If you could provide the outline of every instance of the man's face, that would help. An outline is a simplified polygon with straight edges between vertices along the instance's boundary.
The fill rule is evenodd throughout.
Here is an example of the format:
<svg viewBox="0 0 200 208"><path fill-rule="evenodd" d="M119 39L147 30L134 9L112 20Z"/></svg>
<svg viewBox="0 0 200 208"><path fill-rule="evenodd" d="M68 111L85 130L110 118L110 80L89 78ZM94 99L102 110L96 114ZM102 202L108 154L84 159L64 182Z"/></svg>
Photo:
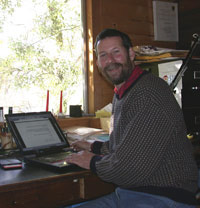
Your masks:
<svg viewBox="0 0 200 208"><path fill-rule="evenodd" d="M134 67L133 61L134 59L134 53L131 47L128 52L124 46L123 46L121 38L116 36L117 37L108 37L104 39L99 41L97 45L97 64L98 68L99 68L104 76L116 86L121 84L128 79Z"/></svg>

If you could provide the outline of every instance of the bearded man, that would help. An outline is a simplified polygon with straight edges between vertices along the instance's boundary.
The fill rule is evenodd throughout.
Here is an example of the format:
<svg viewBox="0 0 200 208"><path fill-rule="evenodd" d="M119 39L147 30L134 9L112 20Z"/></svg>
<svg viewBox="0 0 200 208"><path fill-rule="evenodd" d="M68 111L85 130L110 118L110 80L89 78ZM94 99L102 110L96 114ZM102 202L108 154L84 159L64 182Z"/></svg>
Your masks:
<svg viewBox="0 0 200 208"><path fill-rule="evenodd" d="M105 208L110 207L129 208L136 207L161 208L174 207L178 208L195 207L196 202L195 195L197 188L198 169L192 153L192 146L186 135L186 128L182 112L175 98L168 85L165 81L149 72L143 70L134 64L135 53L134 53L131 41L127 34L114 29L105 29L97 36L95 46L97 58L97 65L100 71L105 77L109 81L115 86L114 92L112 113L113 115L113 126L108 142L100 142L96 141L92 144L85 141L80 141L72 144L73 148L80 151L78 154L73 154L66 160L70 163L73 163L90 170L97 174L102 180L115 184L117 188L115 192L84 204L79 207L94 208Z"/></svg>

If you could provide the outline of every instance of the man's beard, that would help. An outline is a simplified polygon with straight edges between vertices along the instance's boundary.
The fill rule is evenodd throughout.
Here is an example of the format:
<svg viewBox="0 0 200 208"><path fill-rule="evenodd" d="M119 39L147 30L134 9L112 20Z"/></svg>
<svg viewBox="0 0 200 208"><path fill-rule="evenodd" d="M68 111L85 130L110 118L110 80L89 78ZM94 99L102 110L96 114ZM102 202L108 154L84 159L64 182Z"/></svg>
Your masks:
<svg viewBox="0 0 200 208"><path fill-rule="evenodd" d="M133 70L133 66L134 66L129 58L125 64L117 63L112 63L105 67L102 71L102 72L106 79L112 83L112 84L117 85L118 85L126 81L130 76ZM108 72L113 69L118 69L116 68L121 68L121 72L119 76L115 78L115 77L110 76Z"/></svg>

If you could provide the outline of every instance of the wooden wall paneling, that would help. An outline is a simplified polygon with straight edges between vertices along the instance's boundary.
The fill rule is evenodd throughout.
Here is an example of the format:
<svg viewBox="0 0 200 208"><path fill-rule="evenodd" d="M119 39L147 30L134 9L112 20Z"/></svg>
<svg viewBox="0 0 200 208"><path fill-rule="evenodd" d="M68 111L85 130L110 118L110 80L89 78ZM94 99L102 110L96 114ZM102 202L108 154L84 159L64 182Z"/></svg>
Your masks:
<svg viewBox="0 0 200 208"><path fill-rule="evenodd" d="M85 30L86 30L87 44L87 48L86 55L88 64L87 65L87 72L88 83L87 81L88 87L87 94L88 92L88 112L91 113L91 111L94 111L94 103L92 102L94 99L94 82L93 73L94 69L93 64L94 66L93 59L93 46L91 45L93 41L93 26L92 22L93 18L92 11L92 0L86 0L85 10L86 18L86 22L87 22Z"/></svg>
<svg viewBox="0 0 200 208"><path fill-rule="evenodd" d="M112 84L111 84L107 81L105 79L100 73L97 68L96 66L95 68L95 74L96 72L95 81L95 99L94 101L96 109L95 111L100 109L109 103L112 102L113 94L114 94L113 90L114 88ZM96 57L95 58L96 60Z"/></svg>
<svg viewBox="0 0 200 208"><path fill-rule="evenodd" d="M125 21L129 19L131 19L143 21L152 21L152 17L150 20L149 17L149 13L148 8L152 8L151 4L145 4L143 5L139 3L141 2L136 3L135 1L121 1L107 0L103 0L102 4L103 8L103 15L105 15L116 18L119 18ZM148 0L146 0L146 2L151 2ZM125 16L122 16L123 15Z"/></svg>
<svg viewBox="0 0 200 208"><path fill-rule="evenodd" d="M189 49L189 48L191 44L192 36L195 32L196 33L200 34L200 1L198 0L194 0L188 1L184 0L180 0L179 5L179 37L180 39L178 44L178 48L181 49Z"/></svg>
<svg viewBox="0 0 200 208"><path fill-rule="evenodd" d="M190 11L197 8L200 8L200 1L198 0L189 0L191 1L185 0L179 0L179 12L181 13L185 11Z"/></svg>
<svg viewBox="0 0 200 208"><path fill-rule="evenodd" d="M103 8L102 22L104 23L104 27L108 28L109 27L113 27L123 31L126 33L128 33L133 42L134 45L152 45L160 47L165 47L176 48L176 43L174 42L168 42L154 41L153 15L152 4L152 0L135 1L131 1L129 0L121 2L122 1L117 1L116 0L114 4L113 1L106 1L104 0L102 5L104 9Z"/></svg>
<svg viewBox="0 0 200 208"><path fill-rule="evenodd" d="M87 70L86 68L87 74L87 92L88 102L87 100L88 107L88 111L90 114L90 111L94 111L94 105L92 102L93 99L94 101L94 90L93 85L94 81L93 76L93 58L90 57L93 55L92 49L91 42L93 42L93 37L92 18L92 0L86 0L85 3L85 8L84 6L85 11L84 12L86 21L85 28L85 35L86 41L85 46L86 44L86 50L85 54L87 65L86 63Z"/></svg>
<svg viewBox="0 0 200 208"><path fill-rule="evenodd" d="M105 15L105 16L102 17L102 21L104 21L104 27L107 28L112 26L113 27L118 28L120 27L122 31L123 31L126 33L132 33L138 35L142 35L149 36L152 38L154 34L153 27L152 28L153 23L151 22L144 21L140 21L132 19L128 19L125 21L119 17L113 18L115 17Z"/></svg>
<svg viewBox="0 0 200 208"><path fill-rule="evenodd" d="M152 2L148 0L144 1L124 1L122 2L118 0L118 1L106 1L105 0L103 5L104 7L103 17L102 21L104 22L104 27L113 27L122 31L128 34L132 40L134 44L135 45L137 41L137 36L142 37L143 35L143 40L145 40L147 36L151 41L153 37L153 19L151 10L152 8L151 3Z"/></svg>
<svg viewBox="0 0 200 208"><path fill-rule="evenodd" d="M113 87L101 74L98 69L96 65L96 56L95 52L93 52L94 68L94 112L100 109L109 103L112 102L113 94ZM93 12L93 33L94 37L93 42L93 47L95 42L96 37L99 33L101 31L105 28L104 23L102 20L103 16L104 7L103 2L106 0L99 0L97 1L93 1L93 6L92 4Z"/></svg>
<svg viewBox="0 0 200 208"><path fill-rule="evenodd" d="M94 113L95 111L100 109L112 101L113 93L113 86L110 85L101 75L97 68L96 63L96 57L94 51L94 45L95 39L98 34L103 28L101 19L102 15L102 1L100 0L97 1L87 0L87 3L86 12L88 20L87 25L87 31L90 31L87 33L88 39L88 51L87 53L89 65L88 68L88 99L89 113Z"/></svg>

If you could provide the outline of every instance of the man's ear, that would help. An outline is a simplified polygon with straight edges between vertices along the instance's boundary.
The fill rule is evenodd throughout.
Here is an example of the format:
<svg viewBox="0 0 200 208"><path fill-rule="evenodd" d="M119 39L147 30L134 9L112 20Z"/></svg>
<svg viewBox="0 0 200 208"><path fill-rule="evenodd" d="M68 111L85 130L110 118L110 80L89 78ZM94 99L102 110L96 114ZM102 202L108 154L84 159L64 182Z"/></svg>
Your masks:
<svg viewBox="0 0 200 208"><path fill-rule="evenodd" d="M132 62L135 58L135 53L132 47L130 47L129 50L129 56Z"/></svg>
<svg viewBox="0 0 200 208"><path fill-rule="evenodd" d="M96 64L98 68L99 66L98 59L96 57Z"/></svg>

